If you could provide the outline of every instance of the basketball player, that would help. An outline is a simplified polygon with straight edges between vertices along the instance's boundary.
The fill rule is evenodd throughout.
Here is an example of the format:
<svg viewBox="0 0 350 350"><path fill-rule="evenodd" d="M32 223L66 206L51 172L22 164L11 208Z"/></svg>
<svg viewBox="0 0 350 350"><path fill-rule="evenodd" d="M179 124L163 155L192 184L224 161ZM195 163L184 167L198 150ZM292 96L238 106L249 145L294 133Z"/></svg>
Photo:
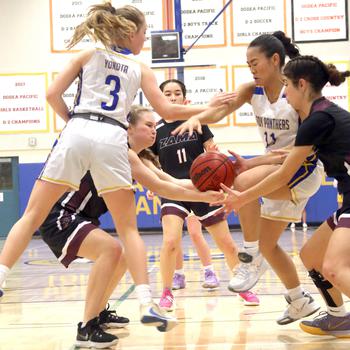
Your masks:
<svg viewBox="0 0 350 350"><path fill-rule="evenodd" d="M187 231L196 250L203 268L204 274L204 281L202 285L203 288L214 289L218 287L220 283L213 266L212 263L210 248L203 235L202 226L198 218L191 212L186 218ZM172 289L175 290L184 289L186 286L186 279L183 267L183 263L184 257L182 246L180 246L177 253L176 259L174 277L173 275ZM147 191L147 199L153 199L154 195L152 191Z"/></svg>
<svg viewBox="0 0 350 350"><path fill-rule="evenodd" d="M127 123L126 117L129 112L131 104L139 88L143 89L148 100L159 115L172 119L186 118L206 108L170 104L158 88L154 74L147 66L128 57L126 53L139 54L145 41L147 27L144 14L135 7L127 6L115 9L110 2L92 6L83 23L77 26L69 46L70 48L87 36L97 43L91 47L78 53L56 78L47 91L47 99L54 111L68 122L48 159L43 170L33 188L25 213L10 231L0 256L0 286L8 271L18 259L28 244L35 230L39 228L58 199L70 188L78 190L81 179L89 169L98 193L102 196L111 214L124 247L128 267L136 286L136 291L141 307L141 322L146 325L153 325L162 330L170 329L176 322L171 318L160 313L157 306L153 303L147 274L145 246L137 230L134 197L132 190L131 173L128 158L127 135L126 129ZM78 76L79 86L72 116L69 120L69 111L62 95Z"/></svg>
<svg viewBox="0 0 350 350"><path fill-rule="evenodd" d="M229 195L225 201L228 206L227 210L238 210L248 202L266 194L272 193L288 183L305 159L311 152L315 151L324 165L327 175L335 178L338 182L338 189L344 196L342 207L326 220L315 232L302 249L301 257L308 270L310 276L322 295L327 305L327 313L322 313L312 321L302 321L300 325L303 330L309 333L317 335L333 335L337 337L350 337L350 314L347 314L339 290L350 297L350 173L350 113L322 96L322 90L328 81L333 86L339 86L350 75L350 71L339 72L333 64L325 64L315 56L300 56L294 58L287 63L284 70L286 88L285 92L289 103L299 113L301 120L294 145L281 167L254 186L243 192L239 192L224 188Z"/></svg>
<svg viewBox="0 0 350 350"><path fill-rule="evenodd" d="M203 235L202 226L197 216L191 213L186 217L187 230L201 262L204 275L202 286L203 288L214 289L218 287L220 283L213 266L211 256L210 248ZM180 289L185 288L186 281L185 280L185 276L183 268L183 251L182 246L180 246L176 258L176 262L175 269L172 286L172 289Z"/></svg>
<svg viewBox="0 0 350 350"><path fill-rule="evenodd" d="M212 236L219 249L224 253L228 265L231 270L238 263L236 246L230 234L228 225L222 214L215 215L218 209L205 204L174 201L166 199L162 199L161 212L161 216L163 231L163 243L161 248L160 261L160 267L163 285L163 291L159 305L164 309L170 311L173 309L174 297L171 291L171 287L175 269L176 256L181 246L181 238L184 221L191 211L198 217L200 222L208 231ZM162 118L158 123L157 128L157 134L155 143L151 148L154 153L159 156L159 161L163 171L177 178L182 179L189 178L189 172L191 164L196 157L201 154L213 144L213 135L207 126L203 128L203 134L194 133L190 138L188 133L180 137L172 135L172 131L181 123L180 121L172 122ZM167 99L174 104L184 104L186 97L186 87L180 80L172 79L163 82L160 87ZM258 304L260 300L252 293L248 293L248 297L252 304Z"/></svg>
<svg viewBox="0 0 350 350"><path fill-rule="evenodd" d="M83 178L78 191L69 192L63 195L55 205L39 230L42 237L61 263L66 267L79 256L95 261L89 276L83 322L79 323L76 345L84 347L109 347L117 340L116 336L105 332L100 326L104 325L115 328L126 326L130 322L127 318L116 315L115 311L106 308L109 299L117 284L125 272L126 266L120 243L104 231L99 228L99 217L106 212L107 208L102 198L98 194L89 171ZM166 197L189 200L205 200L206 195L195 190L189 181L181 181L164 174L159 176L150 170L137 158L136 153L147 163L149 159L156 159L149 153L144 153L144 149L152 145L155 139L155 129L156 123L153 113L150 109L133 106L129 115L128 142L131 148L129 154L133 179ZM93 333L90 338L84 338L84 329L94 319ZM101 342L99 338L109 341ZM186 190L179 185L187 186ZM165 177L168 181L161 179Z"/></svg>
<svg viewBox="0 0 350 350"><path fill-rule="evenodd" d="M300 283L295 266L288 254L281 249L277 242L289 222L298 222L308 199L317 191L321 183L322 175L322 166L317 162L317 157L311 153L304 163L287 185L264 197L262 206L257 199L248 203L239 210L238 214L244 237L244 252L239 254L241 263L229 285L229 289L233 291L242 291L253 287L267 267L259 251L259 246L262 253L287 289L286 299L288 303L288 307L282 316L278 318L277 323L283 325L292 322L316 312L319 308L309 293L304 290ZM300 55L298 49L292 44L290 39L282 32L278 31L272 34L264 34L254 39L247 48L247 62L255 81L238 86L237 97L229 105L222 108L221 114L214 111L208 110L190 119L179 130L198 129L201 123L212 123L218 121L225 115L234 111L246 103L250 103L253 109L260 134L265 145L266 152L292 146L296 135L299 123L298 113L287 103L284 90L282 70L286 55L293 57ZM245 160L241 167L244 171L235 179L234 188L238 190L245 190L278 169L279 165L254 166L259 163L259 158Z"/></svg>

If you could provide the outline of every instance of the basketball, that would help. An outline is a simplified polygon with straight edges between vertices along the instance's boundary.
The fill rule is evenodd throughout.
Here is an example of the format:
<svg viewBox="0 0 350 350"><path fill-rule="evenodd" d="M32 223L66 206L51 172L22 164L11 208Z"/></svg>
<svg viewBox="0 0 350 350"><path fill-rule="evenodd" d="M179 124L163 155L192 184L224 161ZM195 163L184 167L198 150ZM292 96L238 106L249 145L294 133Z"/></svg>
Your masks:
<svg viewBox="0 0 350 350"><path fill-rule="evenodd" d="M193 162L190 169L190 177L194 185L199 191L216 190L216 191L221 189L220 184L222 183L229 187L232 187L235 177L235 170L233 162L225 155L219 152L214 151L210 151L202 154L197 157Z"/></svg>

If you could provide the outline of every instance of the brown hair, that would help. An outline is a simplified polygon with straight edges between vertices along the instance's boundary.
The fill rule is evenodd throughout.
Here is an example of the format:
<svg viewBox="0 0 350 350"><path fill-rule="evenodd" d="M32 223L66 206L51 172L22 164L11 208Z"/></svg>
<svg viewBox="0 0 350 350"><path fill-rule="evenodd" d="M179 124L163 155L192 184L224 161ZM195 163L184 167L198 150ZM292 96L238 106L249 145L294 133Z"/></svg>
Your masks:
<svg viewBox="0 0 350 350"><path fill-rule="evenodd" d="M139 121L142 114L142 113L147 112L152 112L154 111L150 108L139 105L133 105L128 115L128 120L129 124L135 126ZM149 149L147 148L139 152L138 156L141 158L151 161L156 167L160 169L161 167L157 156Z"/></svg>
<svg viewBox="0 0 350 350"><path fill-rule="evenodd" d="M313 89L316 93L320 92L328 81L331 85L338 86L345 81L346 77L350 77L350 71L341 72L332 64L326 64L316 57L314 56L306 55L304 56L299 56L292 59L287 63L284 69L284 75L293 82L294 85L297 85L299 79L304 79L310 83Z"/></svg>
<svg viewBox="0 0 350 350"><path fill-rule="evenodd" d="M105 3L91 6L87 16L86 20L76 27L75 31L67 47L70 49L83 39L86 36L90 37L93 41L101 41L105 47L111 47L117 42L125 39L129 37L131 33L137 32L145 22L144 14L136 8L128 5L120 8L115 9L109 1Z"/></svg>

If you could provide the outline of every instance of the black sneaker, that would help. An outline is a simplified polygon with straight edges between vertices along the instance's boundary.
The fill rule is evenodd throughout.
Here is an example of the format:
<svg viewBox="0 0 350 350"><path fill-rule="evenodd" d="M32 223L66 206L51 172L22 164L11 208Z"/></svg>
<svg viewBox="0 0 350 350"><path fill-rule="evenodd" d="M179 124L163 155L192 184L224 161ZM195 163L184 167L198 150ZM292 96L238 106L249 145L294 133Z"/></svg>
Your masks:
<svg viewBox="0 0 350 350"><path fill-rule="evenodd" d="M110 347L118 342L118 338L114 335L104 332L101 328L99 324L99 318L97 317L89 321L88 321L85 327L81 327L83 322L78 323L78 328L76 340L75 346L79 347L92 348L102 349Z"/></svg>
<svg viewBox="0 0 350 350"><path fill-rule="evenodd" d="M107 304L107 308L100 313L99 316L99 325L108 328L122 328L128 325L129 323L129 319L125 317L119 316L117 315L115 310L109 310L109 304Z"/></svg>

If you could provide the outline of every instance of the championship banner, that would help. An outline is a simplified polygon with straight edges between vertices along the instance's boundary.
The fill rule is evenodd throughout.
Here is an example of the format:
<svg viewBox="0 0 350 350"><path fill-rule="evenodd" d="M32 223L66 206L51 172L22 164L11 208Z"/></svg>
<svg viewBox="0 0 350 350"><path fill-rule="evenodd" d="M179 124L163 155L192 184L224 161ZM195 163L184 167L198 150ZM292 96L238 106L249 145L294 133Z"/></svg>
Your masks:
<svg viewBox="0 0 350 350"><path fill-rule="evenodd" d="M75 1L59 0L50 0L51 43L51 51L58 53L74 52L86 48L91 44L91 40L86 37L71 50L67 50L67 45L73 35L76 26L83 22L89 10L90 6L94 5L99 2L95 0L79 0ZM165 27L165 4L166 0L112 0L112 5L116 8L126 5L131 5L137 8L145 14L148 28L147 35L147 39L144 46L144 49L150 49L150 31L159 30L163 30Z"/></svg>
<svg viewBox="0 0 350 350"><path fill-rule="evenodd" d="M335 0L331 1L327 0L292 0L292 29L294 42L301 43L312 42L335 41L344 41L348 40L348 35L347 0Z"/></svg>
<svg viewBox="0 0 350 350"><path fill-rule="evenodd" d="M206 67L185 67L184 72L184 81L186 82L187 94L186 98L190 101L190 104L197 105L207 104L213 96L221 92L229 91L228 82L228 66L214 67L208 66ZM229 117L227 116L220 121L214 124L210 124L211 127L225 126L229 126Z"/></svg>
<svg viewBox="0 0 350 350"><path fill-rule="evenodd" d="M46 101L46 92L48 85L48 80L47 73L20 73L16 74L0 74L0 133L5 134L49 132L49 120L48 105Z"/></svg>
<svg viewBox="0 0 350 350"><path fill-rule="evenodd" d="M223 8L225 4L224 0L219 0L215 1L209 0L185 0L187 1L182 1L181 6L183 36L183 46L186 47L190 46L198 37L207 26ZM226 28L226 14L224 11L208 29L198 41L193 48L200 48L221 47L227 45Z"/></svg>
<svg viewBox="0 0 350 350"><path fill-rule="evenodd" d="M233 122L234 126L256 126L255 116L252 108L250 104L246 103L244 105L234 112L233 117ZM247 66L232 66L233 86L233 91L237 89L241 84L249 82L253 80L251 72Z"/></svg>
<svg viewBox="0 0 350 350"><path fill-rule="evenodd" d="M234 46L243 45L247 45L256 37L262 34L271 33L280 30L286 32L286 0L258 0L260 1L252 0L233 0L231 7L231 26L232 40L231 44Z"/></svg>

